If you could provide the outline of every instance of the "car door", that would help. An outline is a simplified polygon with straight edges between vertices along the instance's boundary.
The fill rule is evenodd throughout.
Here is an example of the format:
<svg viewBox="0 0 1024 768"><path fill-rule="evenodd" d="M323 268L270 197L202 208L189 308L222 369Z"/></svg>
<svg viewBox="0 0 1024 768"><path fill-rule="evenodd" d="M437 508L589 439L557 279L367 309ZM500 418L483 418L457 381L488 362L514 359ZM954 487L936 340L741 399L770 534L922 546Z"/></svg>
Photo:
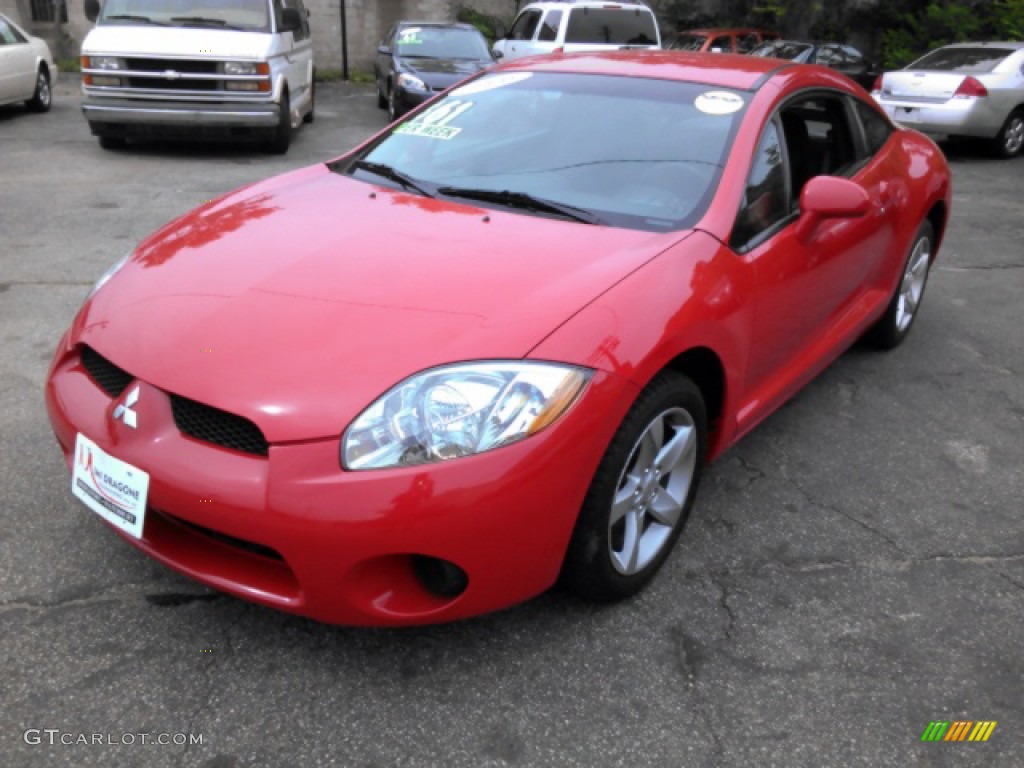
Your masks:
<svg viewBox="0 0 1024 768"><path fill-rule="evenodd" d="M534 43L543 13L541 9L525 9L516 19L511 28L502 48L495 48L507 60L533 55L534 50Z"/></svg>
<svg viewBox="0 0 1024 768"><path fill-rule="evenodd" d="M876 167L868 179L862 157L860 131L845 94L818 92L789 99L765 127L730 244L753 269L757 293L754 298L753 319L758 338L749 355L746 384L748 391L765 390L765 396L757 398L759 406L770 410L778 404L770 394L784 392L797 372L808 368L801 358L825 340L868 289L869 276L890 244L893 211L878 199L863 218L823 220L806 242L796 235L800 194L806 182L818 175L844 176L872 186L875 196L892 191L878 188L886 175Z"/></svg>
<svg viewBox="0 0 1024 768"><path fill-rule="evenodd" d="M25 38L4 19L0 17L0 103L32 98L34 92L36 79L35 56L31 46Z"/></svg>
<svg viewBox="0 0 1024 768"><path fill-rule="evenodd" d="M285 37L284 47L287 64L286 77L288 81L292 108L304 104L311 98L312 88L313 50L307 11L302 0L281 0L281 7L296 10L301 20L301 27L297 30L283 33Z"/></svg>

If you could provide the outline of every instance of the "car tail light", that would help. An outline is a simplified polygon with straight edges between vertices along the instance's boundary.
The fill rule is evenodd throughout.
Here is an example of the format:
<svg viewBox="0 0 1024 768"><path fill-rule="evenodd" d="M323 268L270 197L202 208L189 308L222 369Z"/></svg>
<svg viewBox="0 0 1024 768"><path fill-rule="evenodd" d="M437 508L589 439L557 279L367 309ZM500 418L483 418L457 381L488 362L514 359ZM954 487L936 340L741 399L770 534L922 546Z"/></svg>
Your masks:
<svg viewBox="0 0 1024 768"><path fill-rule="evenodd" d="M988 97L988 93L987 89L982 83L972 76L967 76L962 82L953 95L954 98Z"/></svg>
<svg viewBox="0 0 1024 768"><path fill-rule="evenodd" d="M882 89L883 75L879 74L876 78L871 89L872 94L880 93Z"/></svg>

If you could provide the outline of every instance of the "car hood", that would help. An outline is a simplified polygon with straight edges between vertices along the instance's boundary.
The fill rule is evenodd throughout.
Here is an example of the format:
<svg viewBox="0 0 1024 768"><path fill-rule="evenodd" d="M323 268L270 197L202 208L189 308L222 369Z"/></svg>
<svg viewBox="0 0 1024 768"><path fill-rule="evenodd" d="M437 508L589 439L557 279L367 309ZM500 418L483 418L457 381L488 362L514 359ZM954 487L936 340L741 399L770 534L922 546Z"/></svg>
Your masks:
<svg viewBox="0 0 1024 768"><path fill-rule="evenodd" d="M425 198L360 182L315 166L255 185L206 205L169 224L141 244L126 265L82 308L69 341L86 343L129 373L163 389L254 420L272 443L339 435L353 418L394 384L424 369L456 361L521 358L582 307L686 234L656 234L529 216Z"/></svg>
<svg viewBox="0 0 1024 768"><path fill-rule="evenodd" d="M402 71L418 76L431 86L446 87L468 77L493 64L493 62L478 60L427 58L423 59L403 57L399 61L399 66Z"/></svg>

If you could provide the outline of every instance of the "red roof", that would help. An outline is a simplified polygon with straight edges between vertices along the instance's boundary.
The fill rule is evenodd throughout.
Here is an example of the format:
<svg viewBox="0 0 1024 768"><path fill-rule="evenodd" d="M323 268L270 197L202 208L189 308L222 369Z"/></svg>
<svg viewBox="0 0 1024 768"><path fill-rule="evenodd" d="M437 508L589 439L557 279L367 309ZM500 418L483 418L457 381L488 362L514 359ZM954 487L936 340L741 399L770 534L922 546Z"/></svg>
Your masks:
<svg viewBox="0 0 1024 768"><path fill-rule="evenodd" d="M601 74L675 80L739 89L750 89L768 73L783 66L778 60L740 55L700 53L666 50L617 50L531 57L517 60L500 67L501 70L524 69L540 72L573 72L589 74Z"/></svg>

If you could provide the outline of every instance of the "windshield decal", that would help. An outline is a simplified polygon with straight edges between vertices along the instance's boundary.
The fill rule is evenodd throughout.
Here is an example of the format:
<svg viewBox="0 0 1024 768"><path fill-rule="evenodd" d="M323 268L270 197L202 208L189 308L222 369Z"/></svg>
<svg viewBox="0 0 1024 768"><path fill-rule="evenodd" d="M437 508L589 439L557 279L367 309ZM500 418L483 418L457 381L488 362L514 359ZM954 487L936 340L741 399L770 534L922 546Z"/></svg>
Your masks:
<svg viewBox="0 0 1024 768"><path fill-rule="evenodd" d="M418 45L423 43L423 39L419 35L421 28L417 27L404 29L400 33L398 43L401 45Z"/></svg>
<svg viewBox="0 0 1024 768"><path fill-rule="evenodd" d="M742 98L734 93L723 91L708 91L701 94L696 98L694 103L697 109L706 114L713 115L726 115L734 113L743 108L744 102Z"/></svg>
<svg viewBox="0 0 1024 768"><path fill-rule="evenodd" d="M414 119L399 126L395 129L395 133L444 140L451 140L461 132L463 128L450 125L451 121L465 113L474 106L474 102L455 99L450 99L429 109Z"/></svg>

